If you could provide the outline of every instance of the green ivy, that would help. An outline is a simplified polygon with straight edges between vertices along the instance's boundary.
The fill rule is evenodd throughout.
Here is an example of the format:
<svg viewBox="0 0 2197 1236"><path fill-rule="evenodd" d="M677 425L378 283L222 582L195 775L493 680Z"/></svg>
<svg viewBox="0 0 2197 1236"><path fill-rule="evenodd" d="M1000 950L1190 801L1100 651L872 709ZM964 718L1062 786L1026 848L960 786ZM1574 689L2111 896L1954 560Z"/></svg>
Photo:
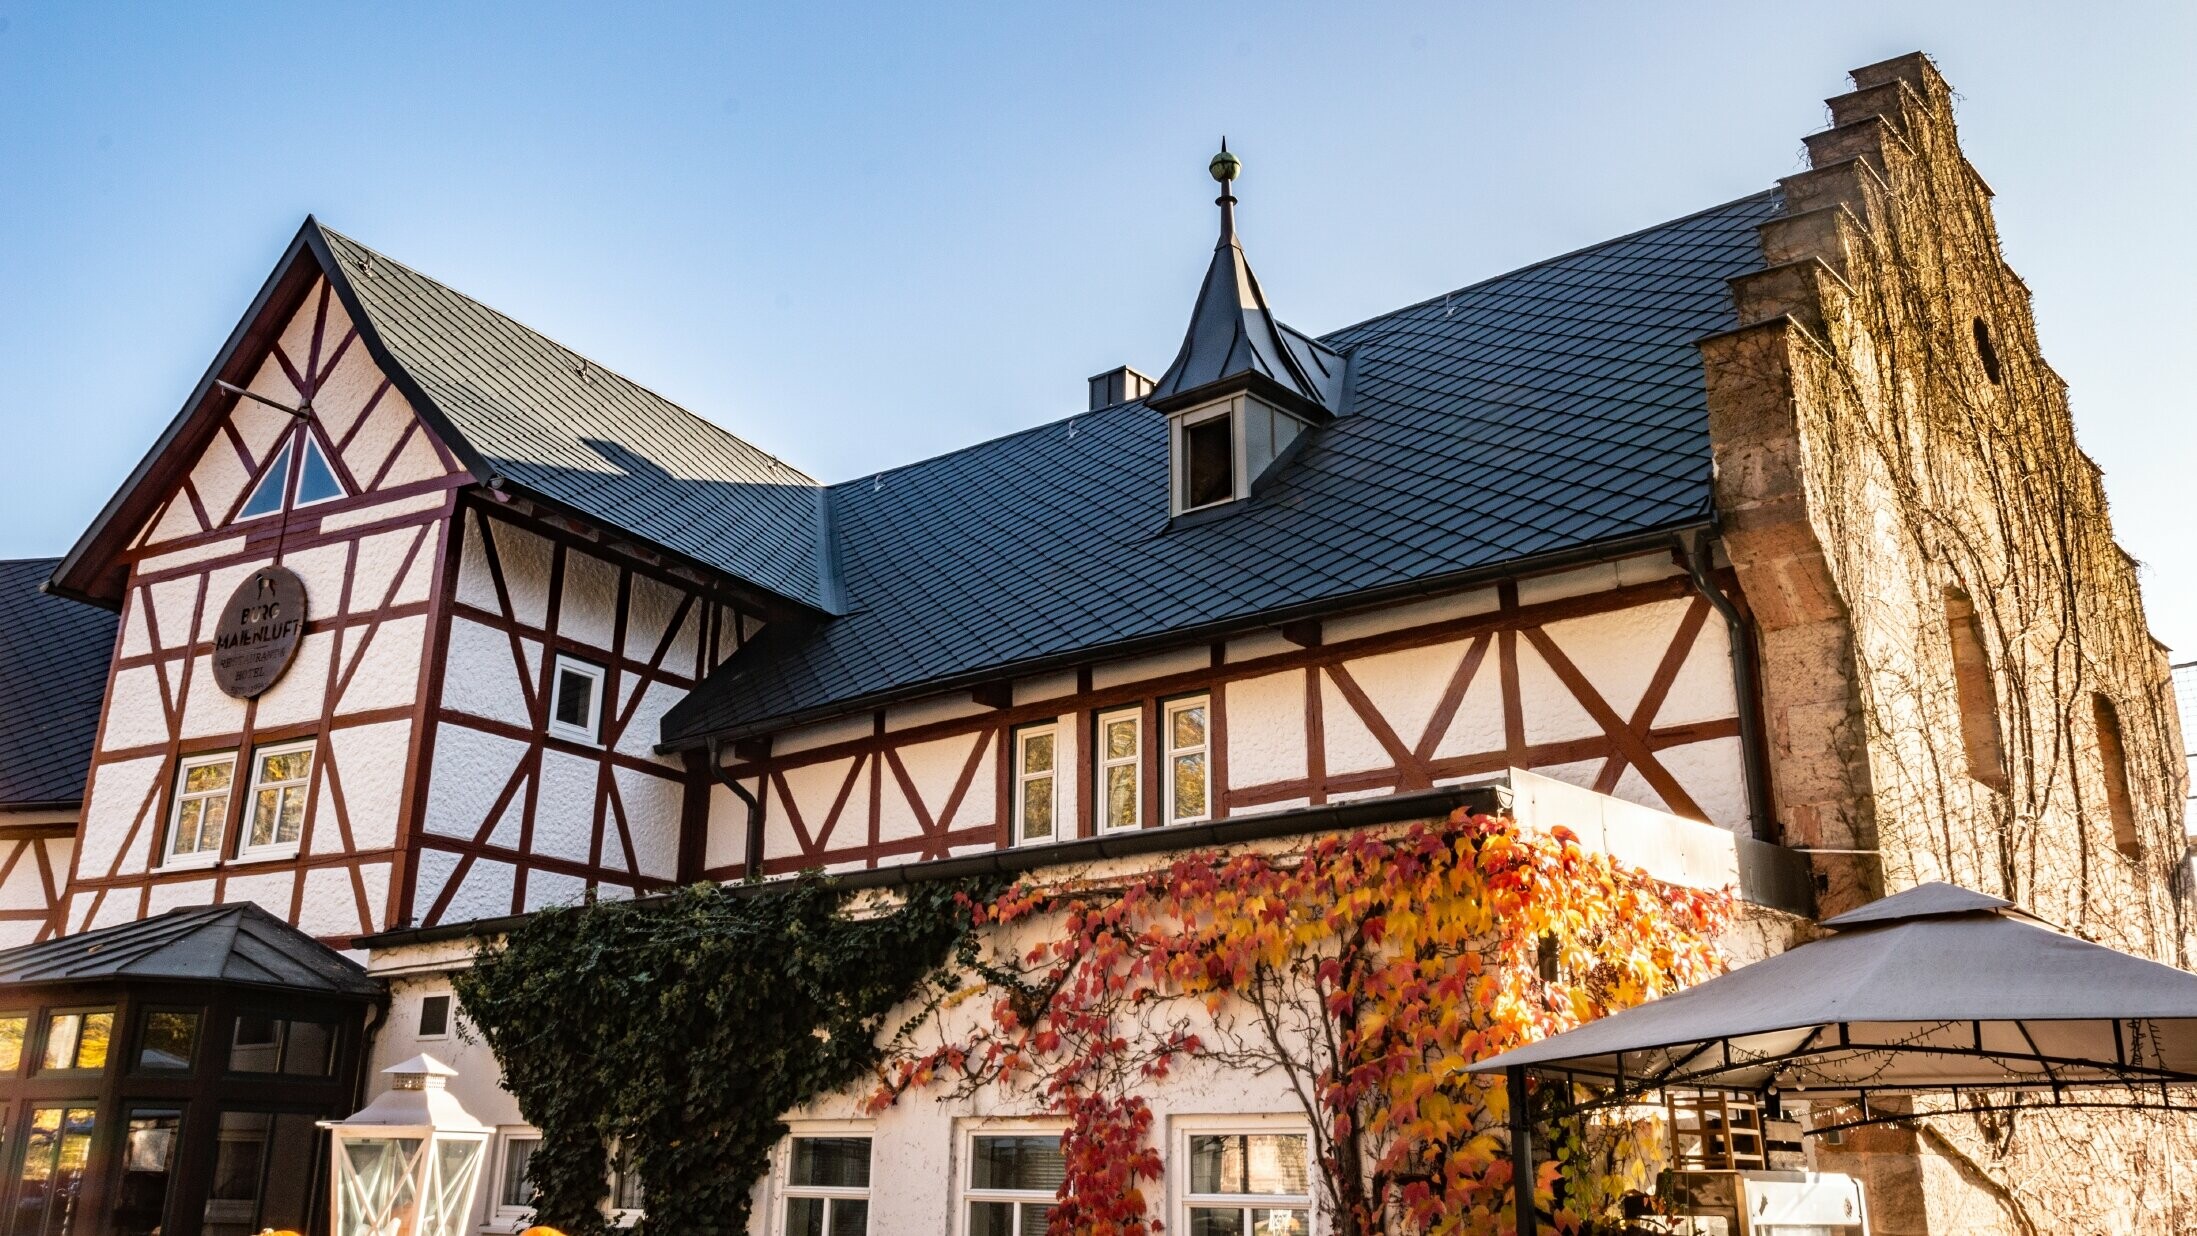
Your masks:
<svg viewBox="0 0 2197 1236"><path fill-rule="evenodd" d="M494 1052L523 1114L543 1134L529 1173L536 1192L536 1220L575 1236L603 1233L610 1144L618 1143L640 1176L647 1203L640 1235L745 1233L752 1192L785 1128L780 1115L858 1080L876 1065L886 1015L902 1001L939 994L954 983L950 957L965 967L975 961L966 900L991 891L958 882L918 886L897 910L875 915L847 914L846 893L827 879L813 876L758 892L700 884L645 903L601 903L537 913L455 980L466 1018Z"/></svg>

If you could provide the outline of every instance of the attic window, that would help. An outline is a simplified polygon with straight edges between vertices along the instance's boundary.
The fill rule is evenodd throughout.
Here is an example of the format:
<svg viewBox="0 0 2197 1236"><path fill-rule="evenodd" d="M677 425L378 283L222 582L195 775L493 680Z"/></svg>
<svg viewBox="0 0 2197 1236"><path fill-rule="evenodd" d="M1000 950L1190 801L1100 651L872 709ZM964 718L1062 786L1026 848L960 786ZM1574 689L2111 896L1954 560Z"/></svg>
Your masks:
<svg viewBox="0 0 2197 1236"><path fill-rule="evenodd" d="M1302 420L1252 396L1240 394L1177 414L1173 419L1174 515L1215 507L1250 495L1252 484L1280 458L1306 426Z"/></svg>
<svg viewBox="0 0 2197 1236"><path fill-rule="evenodd" d="M344 491L315 438L308 434L304 444L293 506L302 507L343 497ZM281 510L290 485L292 459L297 453L294 448L286 447L266 471L239 513L239 519L254 518Z"/></svg>
<svg viewBox="0 0 2197 1236"><path fill-rule="evenodd" d="M1223 409L1197 422L1185 421L1180 431L1181 450L1179 511L1190 511L1232 500L1235 496L1233 419L1228 409Z"/></svg>

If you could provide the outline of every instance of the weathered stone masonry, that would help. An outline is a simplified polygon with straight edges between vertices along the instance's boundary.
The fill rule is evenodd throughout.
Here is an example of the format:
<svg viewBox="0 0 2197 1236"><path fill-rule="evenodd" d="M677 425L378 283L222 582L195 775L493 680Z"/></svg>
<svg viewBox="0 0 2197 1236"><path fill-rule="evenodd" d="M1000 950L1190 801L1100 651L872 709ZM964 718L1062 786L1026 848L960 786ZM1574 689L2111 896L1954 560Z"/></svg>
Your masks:
<svg viewBox="0 0 2197 1236"><path fill-rule="evenodd" d="M1733 283L1742 327L1703 342L1725 542L1758 626L1773 792L1786 843L1815 850L1825 915L1926 880L1945 879L2001 894L2091 939L2186 965L2189 942L2181 887L2184 773L2166 656L2149 636L2133 564L2113 540L2098 468L2076 443L2064 383L2040 357L2027 288L2002 259L1987 187L1959 151L1949 89L1927 59L1915 54L1854 72L1855 91L1830 99L1831 128L1807 138L1811 169L1783 180L1787 212L1761 229L1767 269ZM2197 1175L2172 1163L2193 1143L2179 1124L2135 1115L2023 1117L1946 1117L1912 1132L1879 1131L1826 1150L1825 1165L1866 1171L1880 1231L2168 1231L2197 1222Z"/></svg>

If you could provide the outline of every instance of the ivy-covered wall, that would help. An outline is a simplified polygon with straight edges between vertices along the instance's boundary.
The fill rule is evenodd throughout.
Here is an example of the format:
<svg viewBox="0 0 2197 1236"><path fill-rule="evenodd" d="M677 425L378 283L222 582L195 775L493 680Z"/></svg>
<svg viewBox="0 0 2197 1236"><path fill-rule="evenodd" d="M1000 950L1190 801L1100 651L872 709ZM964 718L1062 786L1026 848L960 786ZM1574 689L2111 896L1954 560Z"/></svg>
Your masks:
<svg viewBox="0 0 2197 1236"><path fill-rule="evenodd" d="M1830 100L1832 127L1807 139L1812 169L1784 179L1786 215L1761 229L1767 270L1734 282L1742 329L1704 342L1724 541L1759 628L1774 796L1786 843L1818 849L1826 915L1927 880L1949 880L2007 897L2084 937L2187 965L2189 914L2182 886L2184 770L2166 659L2149 634L2135 565L2114 542L2100 473L2077 443L2066 386L2041 357L2027 288L2002 257L1987 186L1958 147L1950 88L1918 54L1855 71L1853 91ZM2173 1170L2165 1145L2192 1146L2144 1117L2027 1117L1989 1128L1968 1117L1931 1122L1921 1133L1870 1132L1824 1160L1869 1172L1878 1233L2189 1230L2197 1224L2197 1176Z"/></svg>

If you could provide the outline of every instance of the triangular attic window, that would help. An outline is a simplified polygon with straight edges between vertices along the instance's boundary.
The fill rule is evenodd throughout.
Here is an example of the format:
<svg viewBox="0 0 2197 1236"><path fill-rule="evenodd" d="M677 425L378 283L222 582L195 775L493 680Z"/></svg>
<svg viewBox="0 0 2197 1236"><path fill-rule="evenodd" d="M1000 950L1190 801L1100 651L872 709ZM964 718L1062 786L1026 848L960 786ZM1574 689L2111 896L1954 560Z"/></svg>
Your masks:
<svg viewBox="0 0 2197 1236"><path fill-rule="evenodd" d="M316 439L307 435L294 505L303 506L343 497L345 492L326 460ZM291 451L286 448L264 475L239 513L239 519L252 518L280 511L289 486Z"/></svg>
<svg viewBox="0 0 2197 1236"><path fill-rule="evenodd" d="M303 460L295 502L299 507L344 496L344 490L323 455L316 439L308 434L305 444Z"/></svg>
<svg viewBox="0 0 2197 1236"><path fill-rule="evenodd" d="M239 518L251 518L275 512L282 508L285 492L288 487L290 451L286 446L255 488L239 514Z"/></svg>

